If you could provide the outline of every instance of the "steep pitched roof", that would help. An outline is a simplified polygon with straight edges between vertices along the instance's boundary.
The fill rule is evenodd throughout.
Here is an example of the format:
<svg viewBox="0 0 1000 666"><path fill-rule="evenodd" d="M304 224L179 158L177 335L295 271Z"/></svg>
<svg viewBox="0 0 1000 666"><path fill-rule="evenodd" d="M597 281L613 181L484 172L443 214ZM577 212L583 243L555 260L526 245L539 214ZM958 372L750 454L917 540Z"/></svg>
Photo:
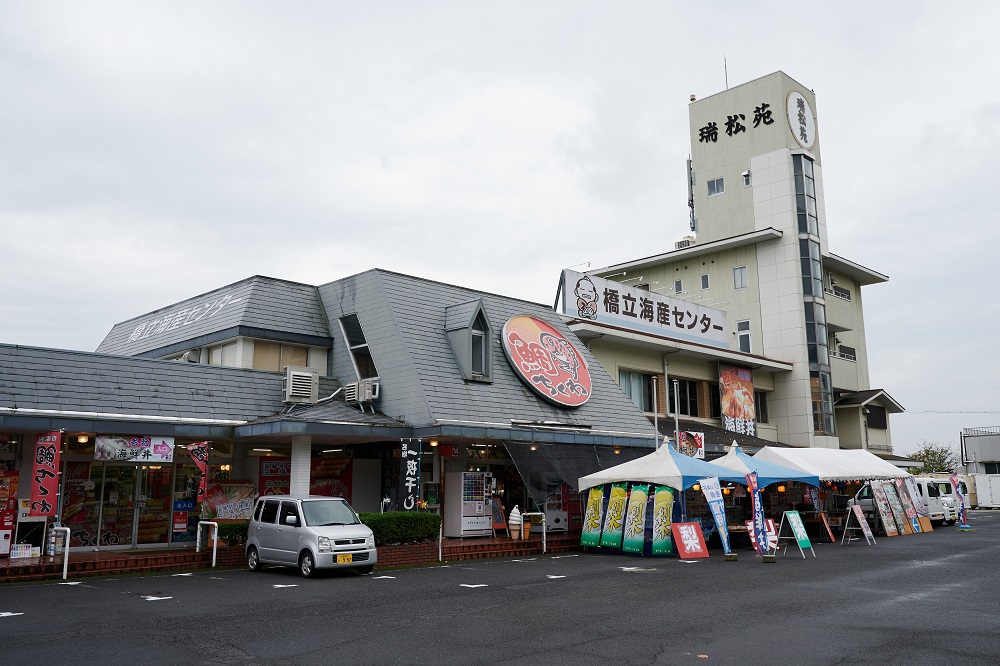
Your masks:
<svg viewBox="0 0 1000 666"><path fill-rule="evenodd" d="M246 279L128 320L115 325L96 350L100 353L127 355L160 355L238 335L253 335L321 344L327 344L330 335L327 320L314 286L261 276L254 276Z"/></svg>
<svg viewBox="0 0 1000 666"><path fill-rule="evenodd" d="M331 321L346 314L357 313L383 386L379 409L390 416L401 416L415 427L450 424L509 426L512 421L535 423L548 422L609 433L653 435L652 426L551 307L383 270L376 269L318 287ZM503 323L515 315L529 315L541 319L571 340L589 365L594 390L588 402L576 409L560 408L541 399L519 379L507 361L499 339ZM482 302L491 326L493 375L490 383L464 380L449 346L445 332L450 306L460 306L478 300ZM338 336L334 337L335 368L349 353ZM348 382L348 367L340 376Z"/></svg>

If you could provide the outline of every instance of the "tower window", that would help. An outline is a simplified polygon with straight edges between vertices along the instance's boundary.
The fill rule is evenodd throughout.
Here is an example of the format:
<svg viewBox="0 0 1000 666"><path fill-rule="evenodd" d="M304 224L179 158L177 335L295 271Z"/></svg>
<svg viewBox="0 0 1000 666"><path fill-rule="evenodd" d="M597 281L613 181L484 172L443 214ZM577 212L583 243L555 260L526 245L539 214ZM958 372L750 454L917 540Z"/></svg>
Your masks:
<svg viewBox="0 0 1000 666"><path fill-rule="evenodd" d="M718 177L720 178L712 179L707 181L708 193L709 197L724 193L724 177Z"/></svg>

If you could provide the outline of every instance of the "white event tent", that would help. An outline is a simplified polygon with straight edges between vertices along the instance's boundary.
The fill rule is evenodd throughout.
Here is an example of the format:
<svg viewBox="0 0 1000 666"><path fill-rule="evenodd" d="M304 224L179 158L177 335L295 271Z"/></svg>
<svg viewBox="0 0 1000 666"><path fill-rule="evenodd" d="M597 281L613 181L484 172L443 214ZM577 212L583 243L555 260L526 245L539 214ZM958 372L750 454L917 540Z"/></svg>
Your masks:
<svg viewBox="0 0 1000 666"><path fill-rule="evenodd" d="M788 448L763 447L753 458L803 471L817 476L822 481L843 481L905 478L911 476L908 472L879 458L867 451L859 449Z"/></svg>
<svg viewBox="0 0 1000 666"><path fill-rule="evenodd" d="M698 483L700 479L716 476L723 481L744 482L742 474L713 464L678 453L669 444L665 444L652 453L642 457L580 478L578 488L580 492L592 487L625 481L663 485L679 490L684 490Z"/></svg>

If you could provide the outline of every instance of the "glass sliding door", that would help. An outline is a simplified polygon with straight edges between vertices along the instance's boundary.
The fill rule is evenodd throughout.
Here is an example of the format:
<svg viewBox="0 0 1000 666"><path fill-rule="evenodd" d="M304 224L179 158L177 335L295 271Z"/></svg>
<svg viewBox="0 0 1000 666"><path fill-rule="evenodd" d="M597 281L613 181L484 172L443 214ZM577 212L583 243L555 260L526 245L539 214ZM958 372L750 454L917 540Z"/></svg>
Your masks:
<svg viewBox="0 0 1000 666"><path fill-rule="evenodd" d="M134 544L134 537L136 510L135 498L137 469L137 465L123 465L112 463L103 463L104 469L100 510L100 520L98 546L130 546Z"/></svg>
<svg viewBox="0 0 1000 666"><path fill-rule="evenodd" d="M139 545L168 544L171 527L171 488L173 465L143 465L138 470L137 508L138 512L135 543Z"/></svg>

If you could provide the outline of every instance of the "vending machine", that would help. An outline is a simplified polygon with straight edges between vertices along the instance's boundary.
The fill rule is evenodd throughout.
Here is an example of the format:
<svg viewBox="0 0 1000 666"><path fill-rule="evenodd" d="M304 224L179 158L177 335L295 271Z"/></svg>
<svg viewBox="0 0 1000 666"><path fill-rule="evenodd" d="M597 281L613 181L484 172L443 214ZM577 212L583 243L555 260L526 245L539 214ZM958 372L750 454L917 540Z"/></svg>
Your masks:
<svg viewBox="0 0 1000 666"><path fill-rule="evenodd" d="M569 488L563 485L548 497L545 506L545 518L546 516L545 528L547 532L564 532L568 531L568 506L570 499Z"/></svg>
<svg viewBox="0 0 1000 666"><path fill-rule="evenodd" d="M484 472L449 472L445 476L444 536L456 538L492 535L492 515L490 499L490 486L491 474Z"/></svg>

